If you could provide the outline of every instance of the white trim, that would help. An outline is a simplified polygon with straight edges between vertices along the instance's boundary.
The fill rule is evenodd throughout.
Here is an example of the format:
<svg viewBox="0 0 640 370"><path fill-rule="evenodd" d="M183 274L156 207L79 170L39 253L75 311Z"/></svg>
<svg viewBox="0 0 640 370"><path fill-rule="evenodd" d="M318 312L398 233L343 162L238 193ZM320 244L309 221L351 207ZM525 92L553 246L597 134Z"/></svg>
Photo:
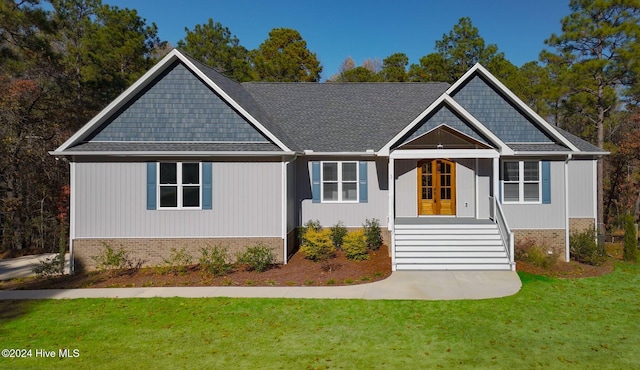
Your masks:
<svg viewBox="0 0 640 370"><path fill-rule="evenodd" d="M76 195L76 162L70 162L70 176L69 217L69 243L70 265L70 273L75 272L73 240L75 239L76 227L76 202L77 204Z"/></svg>
<svg viewBox="0 0 640 370"><path fill-rule="evenodd" d="M475 200L474 198L475 206L475 218L477 219L481 218L479 216L479 159L475 157L475 166L474 170L475 184L475 195L474 193ZM457 175L456 177L456 183L457 181Z"/></svg>
<svg viewBox="0 0 640 370"><path fill-rule="evenodd" d="M500 153L494 149L426 149L424 150L395 150L390 153L390 158L399 159L418 159L441 158L500 158Z"/></svg>
<svg viewBox="0 0 640 370"><path fill-rule="evenodd" d="M593 192L592 190L593 198L593 217L596 230L601 225L598 225L598 201L597 197L598 191L598 181L597 160L592 160L592 165L593 177L592 175L593 182L592 186Z"/></svg>
<svg viewBox="0 0 640 370"><path fill-rule="evenodd" d="M378 153L374 152L315 152L311 150L304 150L303 153L304 156L355 156L372 157L378 155Z"/></svg>
<svg viewBox="0 0 640 370"><path fill-rule="evenodd" d="M287 191L287 166L288 162L283 161L281 164L281 175L282 187L281 192L282 196L281 217L281 222L283 245L283 264L287 265L287 238L287 210L288 206Z"/></svg>
<svg viewBox="0 0 640 370"><path fill-rule="evenodd" d="M541 117L504 85L494 76L479 63L477 63L452 85L447 89L446 94L450 95L464 83L468 81L473 75L477 71L490 81L493 85L508 97L515 104L522 109L535 121L540 125L543 130L575 152L580 152L580 150Z"/></svg>
<svg viewBox="0 0 640 370"><path fill-rule="evenodd" d="M508 160L502 161L503 174L503 178L500 182L501 189L502 195L502 204L542 204L542 170L541 161ZM518 181L517 181L519 192L519 201L507 201L505 198L505 191L504 187L505 183L504 176L504 165L507 163L518 163ZM526 182L524 179L524 162L537 162L538 166L538 201L528 201L524 200L524 186L526 183L536 183L536 181L530 181ZM514 181L509 181L510 184L517 183Z"/></svg>
<svg viewBox="0 0 640 370"><path fill-rule="evenodd" d="M452 98L445 93L438 98L434 102L406 127L379 150L378 154L382 156L386 156L390 155L391 146L396 143L413 129L429 114L443 104L447 104L452 109L462 116L470 124L476 128L496 146L499 148L500 153L507 155L512 155L513 151L501 140L474 117Z"/></svg>
<svg viewBox="0 0 640 370"><path fill-rule="evenodd" d="M569 162L572 158L572 154L568 154L564 164L564 192L565 202L564 206L565 218L565 262L570 262L570 226L569 203Z"/></svg>
<svg viewBox="0 0 640 370"><path fill-rule="evenodd" d="M157 205L156 210L160 211L173 210L171 211L180 210L202 210L203 181L202 180L202 162L192 162L173 161L169 162L156 162L156 203ZM196 207L187 207L182 204L184 199L184 190L185 184L182 183L182 170L184 164L198 164L198 171L199 183L197 184L199 191L199 205ZM160 184L161 170L161 163L176 164L176 184ZM177 194L176 195L176 207L163 207L161 204L161 187L170 187L175 185ZM195 184L186 184L187 187L195 187Z"/></svg>
<svg viewBox="0 0 640 370"><path fill-rule="evenodd" d="M492 163L493 172L492 177L493 187L492 192L495 204L496 203L502 204L502 196L500 196L501 192L500 185L500 181L499 177L500 171L499 166L500 168L500 163L499 158L495 157L497 158L493 158ZM494 220L496 217L496 213L499 211L495 207L498 205L494 204Z"/></svg>
<svg viewBox="0 0 640 370"><path fill-rule="evenodd" d="M159 62L121 94L70 138L52 153L54 155L70 155L70 153L60 153L87 136L113 113L126 104L132 96L143 90L151 81L167 69L170 64L177 60L181 62L202 80L245 118L251 122L257 129L279 147L282 151L292 151L252 116L242 107L177 49L173 49Z"/></svg>
<svg viewBox="0 0 640 370"><path fill-rule="evenodd" d="M296 155L296 152L290 151L285 152L271 151L192 151L66 151L64 152L57 150L49 153L50 155L57 156L106 156L129 157L146 157L150 156L157 157L192 157L215 156L261 156L259 157L268 156L292 156Z"/></svg>
<svg viewBox="0 0 640 370"><path fill-rule="evenodd" d="M320 199L321 203L336 204L336 203L340 204L345 203L350 204L359 203L360 199L360 180L359 161L348 161L320 161ZM338 195L338 200L324 200L324 186L325 182L324 177L324 163L337 163L337 181L326 181L329 183L337 183L338 187L337 191ZM342 179L342 169L344 163L351 163L355 164L356 172L356 181L346 181ZM342 191L344 182L356 185L356 196L354 200L343 200Z"/></svg>
<svg viewBox="0 0 640 370"><path fill-rule="evenodd" d="M388 217L387 227L390 232L389 234L390 236L391 262L392 270L395 271L396 269L396 263L395 228L395 159L390 157L388 167L388 188L389 186L388 194L389 192L388 204L389 210L388 208L389 219Z"/></svg>
<svg viewBox="0 0 640 370"><path fill-rule="evenodd" d="M491 147L490 145L482 142L468 135L445 123L441 123L441 124L433 128L403 144L395 150L401 150L403 146L408 145L430 134L436 130L446 127L448 129L453 131L459 135L462 136L468 140L470 144L481 145L486 147L487 146Z"/></svg>

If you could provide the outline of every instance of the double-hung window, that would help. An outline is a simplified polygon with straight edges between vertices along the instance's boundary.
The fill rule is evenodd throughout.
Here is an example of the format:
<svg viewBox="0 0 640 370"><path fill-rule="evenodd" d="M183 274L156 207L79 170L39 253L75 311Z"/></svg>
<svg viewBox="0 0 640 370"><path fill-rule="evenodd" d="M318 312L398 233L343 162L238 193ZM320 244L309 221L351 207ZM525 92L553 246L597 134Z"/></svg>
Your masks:
<svg viewBox="0 0 640 370"><path fill-rule="evenodd" d="M201 163L171 162L160 162L158 174L158 203L160 209L200 209L202 202L202 193L201 189L202 179Z"/></svg>
<svg viewBox="0 0 640 370"><path fill-rule="evenodd" d="M358 162L322 162L321 171L322 187L322 202L358 202Z"/></svg>
<svg viewBox="0 0 640 370"><path fill-rule="evenodd" d="M508 161L503 163L503 202L508 203L539 203L541 199L541 170L539 161Z"/></svg>

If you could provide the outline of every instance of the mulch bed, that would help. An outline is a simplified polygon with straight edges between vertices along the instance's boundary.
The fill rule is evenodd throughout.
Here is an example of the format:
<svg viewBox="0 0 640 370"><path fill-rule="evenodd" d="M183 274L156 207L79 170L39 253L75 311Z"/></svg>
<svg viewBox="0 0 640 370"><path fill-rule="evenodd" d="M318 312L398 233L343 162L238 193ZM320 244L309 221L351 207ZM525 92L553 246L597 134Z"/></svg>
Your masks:
<svg viewBox="0 0 640 370"><path fill-rule="evenodd" d="M287 265L277 265L267 271L259 273L247 270L241 266L225 276L214 277L199 270L198 265L188 266L184 273L163 273L157 268L147 268L126 270L77 273L73 275L46 279L18 279L0 283L0 289L8 290L19 289L59 289L82 288L186 286L331 286L361 284L386 279L391 273L391 263L387 246L383 245L379 250L369 252L369 261L349 261L340 250L335 257L326 262L315 262L305 259L303 253L296 253L289 261ZM613 261L622 258L621 245L608 243L607 250L609 257L606 262L599 266L593 266L575 262L557 262L554 266L545 269L524 261L517 261L517 270L539 275L562 278L581 278L598 276L612 272L614 268Z"/></svg>
<svg viewBox="0 0 640 370"><path fill-rule="evenodd" d="M47 279L16 280L0 283L0 289L60 289L83 288L126 287L200 286L316 286L361 284L386 279L391 273L391 264L388 247L384 244L378 251L369 251L369 259L364 261L349 261L340 250L336 253L336 257L324 262L315 262L305 259L303 253L297 253L284 265L277 265L262 273L247 271L243 266L224 276L214 277L199 270L197 265L189 266L184 273L163 273L157 268L148 268L125 270L77 273L73 275Z"/></svg>

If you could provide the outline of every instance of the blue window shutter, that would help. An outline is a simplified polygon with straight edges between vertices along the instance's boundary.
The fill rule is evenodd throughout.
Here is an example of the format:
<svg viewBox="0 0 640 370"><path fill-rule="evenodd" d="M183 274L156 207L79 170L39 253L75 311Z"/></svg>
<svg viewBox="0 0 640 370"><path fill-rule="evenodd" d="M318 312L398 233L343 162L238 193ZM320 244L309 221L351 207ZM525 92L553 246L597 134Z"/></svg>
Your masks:
<svg viewBox="0 0 640 370"><path fill-rule="evenodd" d="M156 173L157 169L157 162L147 162L147 210L156 210L157 187L156 180L157 182L157 177Z"/></svg>
<svg viewBox="0 0 640 370"><path fill-rule="evenodd" d="M312 187L312 203L320 203L320 162L318 161L311 162L312 167L311 169L312 175L311 173Z"/></svg>
<svg viewBox="0 0 640 370"><path fill-rule="evenodd" d="M202 165L202 210L211 210L212 208L212 162L203 162Z"/></svg>
<svg viewBox="0 0 640 370"><path fill-rule="evenodd" d="M551 191L550 168L550 161L542 161L541 164L542 167L541 172L542 194L542 204L551 204Z"/></svg>
<svg viewBox="0 0 640 370"><path fill-rule="evenodd" d="M368 162L362 161L359 164L359 203L368 203L368 194L367 171L367 166Z"/></svg>

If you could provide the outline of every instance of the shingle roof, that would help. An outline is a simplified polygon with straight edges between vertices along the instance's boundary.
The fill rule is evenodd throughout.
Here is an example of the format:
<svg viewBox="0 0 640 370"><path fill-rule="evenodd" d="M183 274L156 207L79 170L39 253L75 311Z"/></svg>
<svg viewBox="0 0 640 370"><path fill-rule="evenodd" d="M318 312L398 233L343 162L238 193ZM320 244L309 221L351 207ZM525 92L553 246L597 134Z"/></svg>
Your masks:
<svg viewBox="0 0 640 370"><path fill-rule="evenodd" d="M449 87L447 83L268 83L252 82L241 84L263 108L270 113L270 117L287 132L300 150L312 150L318 152L354 152L372 149L377 151L419 115Z"/></svg>
<svg viewBox="0 0 640 370"><path fill-rule="evenodd" d="M555 127L555 129L581 151L595 153L607 153L605 150L601 149L594 145L562 129Z"/></svg>
<svg viewBox="0 0 640 370"><path fill-rule="evenodd" d="M194 151L207 152L224 151L222 152L233 151L281 151L276 145L271 143L206 143L146 142L97 142L85 142L67 149L68 151L81 152L114 152L129 151L134 152L139 151L162 152L189 152Z"/></svg>

